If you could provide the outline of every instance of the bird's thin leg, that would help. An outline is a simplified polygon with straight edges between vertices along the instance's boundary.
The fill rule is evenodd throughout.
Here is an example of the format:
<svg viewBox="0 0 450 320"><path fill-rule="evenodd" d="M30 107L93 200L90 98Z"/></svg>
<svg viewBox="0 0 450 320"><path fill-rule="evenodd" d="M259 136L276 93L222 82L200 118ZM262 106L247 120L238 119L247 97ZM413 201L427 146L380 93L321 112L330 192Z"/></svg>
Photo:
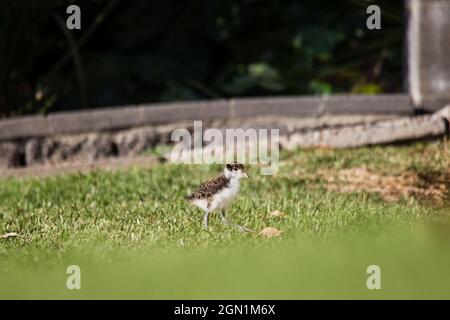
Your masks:
<svg viewBox="0 0 450 320"><path fill-rule="evenodd" d="M208 211L207 211L204 216L203 219L203 223L205 231L206 230L208 229L208 224L209 216L210 212Z"/></svg>
<svg viewBox="0 0 450 320"><path fill-rule="evenodd" d="M223 223L229 225L231 225L238 228L241 232L254 232L254 231L246 227L235 223L231 221L225 217L225 211L223 210L221 210L220 215Z"/></svg>

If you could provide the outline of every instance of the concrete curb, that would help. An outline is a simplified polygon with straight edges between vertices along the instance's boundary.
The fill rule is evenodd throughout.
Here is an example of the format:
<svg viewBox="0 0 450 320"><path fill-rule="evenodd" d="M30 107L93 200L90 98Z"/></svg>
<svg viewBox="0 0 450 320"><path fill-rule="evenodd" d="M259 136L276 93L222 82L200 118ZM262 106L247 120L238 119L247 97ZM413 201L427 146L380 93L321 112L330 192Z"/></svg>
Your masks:
<svg viewBox="0 0 450 320"><path fill-rule="evenodd" d="M327 114L333 115L346 114L384 114L407 115L413 114L410 98L405 94L389 94L372 96L356 95L347 95L292 97L245 98L191 102L159 104L150 104L112 108L99 109L88 111L65 112L50 114L46 116L31 116L12 118L0 120L0 141L5 141L50 136L62 134L75 134L89 132L110 131L126 129L141 126L160 124L189 120L202 120L239 117L272 115L306 117L317 117Z"/></svg>

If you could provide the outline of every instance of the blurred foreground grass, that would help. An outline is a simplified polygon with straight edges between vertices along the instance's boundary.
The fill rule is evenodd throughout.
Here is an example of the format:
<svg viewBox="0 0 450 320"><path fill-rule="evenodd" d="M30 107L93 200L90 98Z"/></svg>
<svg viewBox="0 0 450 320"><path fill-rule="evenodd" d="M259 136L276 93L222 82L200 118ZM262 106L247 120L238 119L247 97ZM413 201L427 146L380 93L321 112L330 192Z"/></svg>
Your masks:
<svg viewBox="0 0 450 320"><path fill-rule="evenodd" d="M353 298L364 299L405 298L422 299L450 299L450 278L448 274L450 267L450 226L446 230L423 227L413 233L396 229L382 237L373 238L361 235L349 241L315 243L304 246L291 243L264 248L223 248L214 250L210 248L202 251L173 251L164 254L160 253L142 252L138 255L123 253L117 256L112 255L108 258L98 258L94 252L79 254L67 254L55 265L50 268L40 266L32 270L16 264L0 276L0 298L70 298L155 299L290 299L333 298L342 299ZM81 267L81 290L67 290L66 285L66 268L73 263ZM365 284L369 275L366 271L369 265L378 265L381 269L381 290L369 290Z"/></svg>
<svg viewBox="0 0 450 320"><path fill-rule="evenodd" d="M220 223L219 219L213 219L210 232L201 229L201 212L187 205L183 197L201 182L217 173L221 167L162 165L149 170L137 169L122 171L72 175L40 179L8 179L0 181L0 235L15 231L19 236L0 239L0 298L320 298L450 298L450 236L448 194L449 153L447 143L421 143L408 146L366 148L355 150L300 150L283 154L279 173L274 176L261 176L257 167L250 168L251 179L244 182L241 195L228 212L231 219L259 231L265 227L274 227L282 231L281 236L269 239L253 234L243 234ZM70 265L80 265L82 274L82 291L66 290L66 268ZM382 290L368 290L366 286L366 268L373 264L382 267ZM277 218L270 214L276 209L286 214Z"/></svg>

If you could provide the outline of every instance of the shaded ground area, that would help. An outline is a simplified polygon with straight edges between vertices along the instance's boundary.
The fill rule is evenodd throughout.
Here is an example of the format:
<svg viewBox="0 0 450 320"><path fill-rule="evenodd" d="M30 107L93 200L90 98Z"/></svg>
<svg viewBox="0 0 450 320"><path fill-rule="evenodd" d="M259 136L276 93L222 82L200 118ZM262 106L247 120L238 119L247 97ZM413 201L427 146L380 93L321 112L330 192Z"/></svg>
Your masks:
<svg viewBox="0 0 450 320"><path fill-rule="evenodd" d="M0 170L0 175L5 178L10 177L20 178L29 177L46 177L60 175L82 173L88 173L97 170L106 170L108 171L121 169L140 168L149 168L161 162L156 157L148 156L137 156L139 157L121 158L112 158L99 160L89 163L90 162L79 161L65 162L57 164L41 164L28 167Z"/></svg>

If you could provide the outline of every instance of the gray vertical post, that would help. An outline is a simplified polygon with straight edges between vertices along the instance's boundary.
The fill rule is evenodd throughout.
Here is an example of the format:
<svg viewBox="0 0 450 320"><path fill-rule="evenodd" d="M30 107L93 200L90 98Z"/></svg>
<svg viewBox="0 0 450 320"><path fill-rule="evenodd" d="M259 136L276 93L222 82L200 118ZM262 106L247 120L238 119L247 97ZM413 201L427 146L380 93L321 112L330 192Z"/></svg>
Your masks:
<svg viewBox="0 0 450 320"><path fill-rule="evenodd" d="M406 0L408 15L408 33L407 37L408 59L408 82L410 95L415 106L427 111L433 111L450 104L450 0Z"/></svg>

